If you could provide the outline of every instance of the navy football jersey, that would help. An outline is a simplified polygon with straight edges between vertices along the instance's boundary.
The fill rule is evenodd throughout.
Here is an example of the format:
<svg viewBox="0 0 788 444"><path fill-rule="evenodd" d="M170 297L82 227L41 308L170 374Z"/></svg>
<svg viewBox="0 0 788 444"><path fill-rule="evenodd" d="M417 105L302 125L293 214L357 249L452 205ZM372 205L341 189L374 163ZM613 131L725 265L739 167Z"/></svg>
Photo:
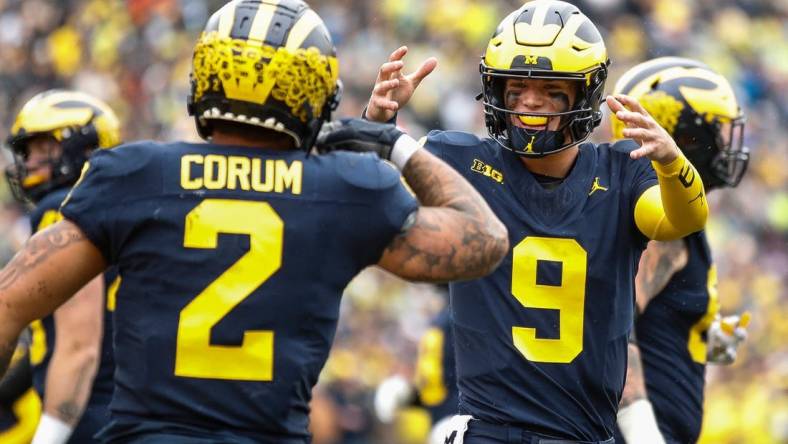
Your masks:
<svg viewBox="0 0 788 444"><path fill-rule="evenodd" d="M116 390L111 406L113 421L102 439L159 431L216 437L216 442L306 442L311 391L326 360L335 332L342 290L359 271L376 262L419 204L402 183L397 169L371 155L338 152L323 156L309 156L302 152L203 144L138 142L94 154L82 179L62 208L63 215L77 224L111 264L116 264L123 281L117 295L115 316Z"/></svg>
<svg viewBox="0 0 788 444"><path fill-rule="evenodd" d="M635 324L637 342L640 350L645 381L649 399L653 406L659 427L668 443L693 443L698 440L702 425L704 381L707 351L706 332L719 310L719 306L716 288L716 269L713 264L708 243L704 231L690 235L683 239L688 252L688 261L685 267L674 274L663 290L651 300Z"/></svg>
<svg viewBox="0 0 788 444"><path fill-rule="evenodd" d="M455 365L454 343L450 310L448 306L432 320L430 327L420 339L416 376L416 383L420 404L426 408L430 415L433 424L448 416L456 414L458 410L458 394Z"/></svg>
<svg viewBox="0 0 788 444"><path fill-rule="evenodd" d="M580 145L577 160L568 176L554 189L545 189L514 154L499 147L495 141L457 132L431 132L424 145L455 168L473 184L508 229L511 251L493 273L484 278L450 284L454 325L461 412L490 423L511 425L550 437L593 441L611 438L626 371L627 337L632 325L634 278L639 258L647 240L634 224L634 204L643 191L656 184L656 174L647 159L631 160L628 153L637 146L631 141L597 145L588 143Z"/></svg>
<svg viewBox="0 0 788 444"><path fill-rule="evenodd" d="M2 392L0 398L0 443L7 444L29 444L33 437L41 414L41 400L32 386L32 370L30 366L19 360L28 359L29 337L28 333L23 333L9 364L9 371L2 380Z"/></svg>
<svg viewBox="0 0 788 444"><path fill-rule="evenodd" d="M102 340L100 361L86 408L68 443L92 442L91 438L108 420L108 408L113 390L114 359L112 349L112 330L111 305L105 305L103 325L104 331ZM31 324L32 338L30 357L33 368L33 385L42 400L45 396L47 371L56 343L54 316L50 315ZM32 232L37 232L62 219L59 209L61 204L68 193L69 188L61 188L53 191L40 200L30 215L31 228ZM104 273L105 294L109 292L116 277L116 272L111 269Z"/></svg>
<svg viewBox="0 0 788 444"><path fill-rule="evenodd" d="M33 388L30 388L8 406L0 405L0 443L7 444L29 444L33 438L41 413L41 402L37 394Z"/></svg>

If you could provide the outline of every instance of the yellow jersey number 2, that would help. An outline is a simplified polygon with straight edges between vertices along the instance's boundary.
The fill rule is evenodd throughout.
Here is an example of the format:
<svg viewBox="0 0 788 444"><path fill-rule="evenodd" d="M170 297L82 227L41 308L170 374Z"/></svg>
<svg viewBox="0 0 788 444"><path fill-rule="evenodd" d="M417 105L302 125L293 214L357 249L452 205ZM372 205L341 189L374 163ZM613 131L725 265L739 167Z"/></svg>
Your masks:
<svg viewBox="0 0 788 444"><path fill-rule="evenodd" d="M513 342L518 351L529 361L547 363L570 363L583 349L584 308L587 265L587 252L576 240L563 238L527 237L513 248L512 294L525 308L559 310L559 339L536 338L536 328L513 326L512 331ZM560 285L542 285L537 283L537 269L539 260L544 261L560 262L562 268Z"/></svg>
<svg viewBox="0 0 788 444"><path fill-rule="evenodd" d="M267 202L215 199L206 199L188 213L185 220L184 247L189 248L216 249L219 233L249 235L250 250L212 282L181 311L178 325L175 366L175 375L184 377L256 381L269 381L273 379L274 332L270 330L245 331L241 346L211 345L211 329L225 316L275 273L281 266L284 226L283 221Z"/></svg>

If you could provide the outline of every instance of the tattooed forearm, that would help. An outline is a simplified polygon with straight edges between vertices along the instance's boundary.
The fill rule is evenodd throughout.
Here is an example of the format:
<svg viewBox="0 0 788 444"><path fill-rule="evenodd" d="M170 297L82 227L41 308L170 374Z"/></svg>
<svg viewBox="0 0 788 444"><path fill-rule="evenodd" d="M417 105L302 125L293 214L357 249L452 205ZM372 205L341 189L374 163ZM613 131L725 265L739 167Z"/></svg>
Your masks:
<svg viewBox="0 0 788 444"><path fill-rule="evenodd" d="M426 152L420 152L413 156L401 172L419 199L422 205L437 207L449 207L476 217L481 218L487 213L492 214L490 209L475 189L469 184L452 168ZM491 219L497 222L496 218Z"/></svg>
<svg viewBox="0 0 788 444"><path fill-rule="evenodd" d="M665 255L656 255L653 259L648 262L648 268L643 270L642 288L649 299L652 298L661 291L670 279L673 259Z"/></svg>
<svg viewBox="0 0 788 444"><path fill-rule="evenodd" d="M422 205L414 224L405 234L398 237L388 248L388 253L395 253L399 263L396 268L409 269L408 278L426 281L444 281L477 277L488 273L494 269L508 250L508 236L505 228L475 189L471 186L453 169L427 152L419 152L412 157L402 172Z"/></svg>
<svg viewBox="0 0 788 444"><path fill-rule="evenodd" d="M23 249L18 252L4 269L0 273L0 290L7 289L26 273L31 271L37 266L49 255L56 251L64 248L71 244L86 239L81 231L70 224L58 223L28 240Z"/></svg>
<svg viewBox="0 0 788 444"><path fill-rule="evenodd" d="M646 399L647 395L639 350L637 345L630 343L628 346L628 361L626 382L624 388L621 400L619 406L623 408L640 399Z"/></svg>
<svg viewBox="0 0 788 444"><path fill-rule="evenodd" d="M638 305L642 311L651 299L662 291L675 273L686 265L688 253L682 239L664 242L658 241L649 242L648 248L644 251L639 269L636 278Z"/></svg>

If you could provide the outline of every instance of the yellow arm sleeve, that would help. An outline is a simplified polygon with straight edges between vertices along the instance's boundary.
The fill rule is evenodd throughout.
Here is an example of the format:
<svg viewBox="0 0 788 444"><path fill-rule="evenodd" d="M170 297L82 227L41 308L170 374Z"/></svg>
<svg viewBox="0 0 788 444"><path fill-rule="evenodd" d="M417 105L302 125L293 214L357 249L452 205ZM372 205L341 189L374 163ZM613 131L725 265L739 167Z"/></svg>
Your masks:
<svg viewBox="0 0 788 444"><path fill-rule="evenodd" d="M677 239L702 229L705 225L708 214L708 208L701 178L694 166L682 155L667 165L663 165L657 162L651 162L656 171L659 185L647 189L639 198L636 203L634 213L635 221L639 230L650 239L661 241Z"/></svg>

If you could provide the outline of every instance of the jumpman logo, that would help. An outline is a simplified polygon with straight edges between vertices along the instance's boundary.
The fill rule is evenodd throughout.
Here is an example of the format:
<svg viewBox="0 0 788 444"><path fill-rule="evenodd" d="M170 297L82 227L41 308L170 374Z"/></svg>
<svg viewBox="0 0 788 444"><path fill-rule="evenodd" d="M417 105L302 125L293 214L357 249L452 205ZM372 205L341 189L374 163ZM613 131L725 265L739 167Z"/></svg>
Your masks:
<svg viewBox="0 0 788 444"><path fill-rule="evenodd" d="M533 144L535 139L535 135L534 135L530 137L532 138L531 139L527 146L526 146L524 151L527 152L533 152Z"/></svg>
<svg viewBox="0 0 788 444"><path fill-rule="evenodd" d="M609 189L599 184L599 177L595 177L593 184L589 193L589 196L593 194L596 190L602 191L606 191Z"/></svg>

